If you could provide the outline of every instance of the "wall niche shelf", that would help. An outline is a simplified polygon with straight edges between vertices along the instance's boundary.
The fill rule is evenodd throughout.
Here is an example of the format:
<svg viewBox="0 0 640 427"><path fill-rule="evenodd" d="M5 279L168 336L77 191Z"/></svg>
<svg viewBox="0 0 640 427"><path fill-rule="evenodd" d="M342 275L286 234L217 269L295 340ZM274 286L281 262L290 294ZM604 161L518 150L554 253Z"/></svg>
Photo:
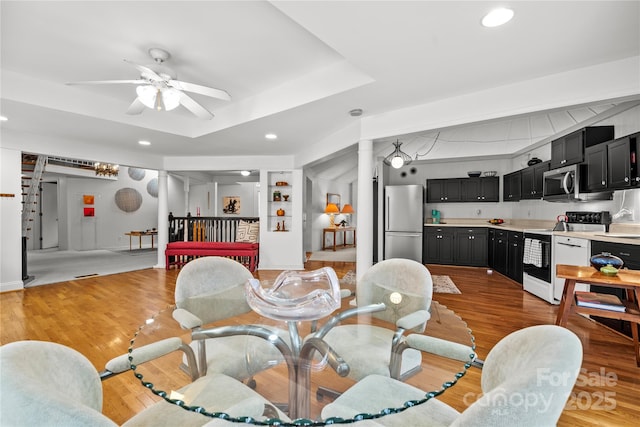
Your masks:
<svg viewBox="0 0 640 427"><path fill-rule="evenodd" d="M268 200L267 204L268 210L268 230L271 232L286 232L290 231L292 224L292 218L291 214L292 206L292 196L293 187L291 184L293 177L291 172L268 172ZM284 210L285 215L278 215L278 210Z"/></svg>

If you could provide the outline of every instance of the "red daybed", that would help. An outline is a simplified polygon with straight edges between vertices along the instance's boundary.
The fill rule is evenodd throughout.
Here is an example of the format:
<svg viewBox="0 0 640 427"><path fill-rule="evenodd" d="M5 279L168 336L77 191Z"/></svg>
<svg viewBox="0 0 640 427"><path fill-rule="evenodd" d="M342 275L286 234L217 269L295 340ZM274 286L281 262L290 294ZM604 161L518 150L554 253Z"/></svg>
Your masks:
<svg viewBox="0 0 640 427"><path fill-rule="evenodd" d="M187 241L169 242L165 251L167 271L173 264L178 268L185 264L194 257L207 256L219 256L231 258L243 264L253 273L257 267L259 250L259 243L229 242L207 242ZM173 257L172 261L169 260Z"/></svg>

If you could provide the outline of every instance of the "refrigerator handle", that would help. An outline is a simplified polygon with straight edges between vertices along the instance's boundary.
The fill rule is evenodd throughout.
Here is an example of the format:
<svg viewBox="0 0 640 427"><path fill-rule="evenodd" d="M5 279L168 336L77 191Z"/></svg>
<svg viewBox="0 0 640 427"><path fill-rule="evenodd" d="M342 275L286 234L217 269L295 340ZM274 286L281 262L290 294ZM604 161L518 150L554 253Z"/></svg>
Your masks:
<svg viewBox="0 0 640 427"><path fill-rule="evenodd" d="M386 197L385 210L385 217L387 222L385 226L385 230L389 230L390 224L390 209L389 211L390 196L387 195Z"/></svg>

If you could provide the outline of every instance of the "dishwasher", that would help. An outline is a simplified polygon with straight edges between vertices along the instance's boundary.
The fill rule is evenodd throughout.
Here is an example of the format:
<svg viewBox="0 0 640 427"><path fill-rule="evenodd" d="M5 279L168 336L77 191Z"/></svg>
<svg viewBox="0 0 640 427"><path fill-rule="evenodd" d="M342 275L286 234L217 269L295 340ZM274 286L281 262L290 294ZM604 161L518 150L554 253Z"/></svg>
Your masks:
<svg viewBox="0 0 640 427"><path fill-rule="evenodd" d="M558 264L562 264L582 266L586 266L590 265L591 249L591 241L586 239L557 235L553 235L553 249L554 267ZM553 294L557 304L561 299L564 287L564 279L556 277L554 273L554 289ZM589 291L589 285L582 283L577 283L575 291Z"/></svg>

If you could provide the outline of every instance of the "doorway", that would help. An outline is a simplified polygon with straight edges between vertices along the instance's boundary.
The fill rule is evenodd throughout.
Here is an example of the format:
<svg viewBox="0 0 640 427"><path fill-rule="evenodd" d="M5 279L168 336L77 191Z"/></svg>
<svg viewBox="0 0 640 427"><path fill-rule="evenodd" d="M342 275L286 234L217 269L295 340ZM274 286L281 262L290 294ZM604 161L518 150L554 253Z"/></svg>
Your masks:
<svg viewBox="0 0 640 427"><path fill-rule="evenodd" d="M42 182L41 185L39 211L39 223L37 229L40 235L39 242L39 249L46 249L57 248L59 244L58 215L58 187L57 182Z"/></svg>

